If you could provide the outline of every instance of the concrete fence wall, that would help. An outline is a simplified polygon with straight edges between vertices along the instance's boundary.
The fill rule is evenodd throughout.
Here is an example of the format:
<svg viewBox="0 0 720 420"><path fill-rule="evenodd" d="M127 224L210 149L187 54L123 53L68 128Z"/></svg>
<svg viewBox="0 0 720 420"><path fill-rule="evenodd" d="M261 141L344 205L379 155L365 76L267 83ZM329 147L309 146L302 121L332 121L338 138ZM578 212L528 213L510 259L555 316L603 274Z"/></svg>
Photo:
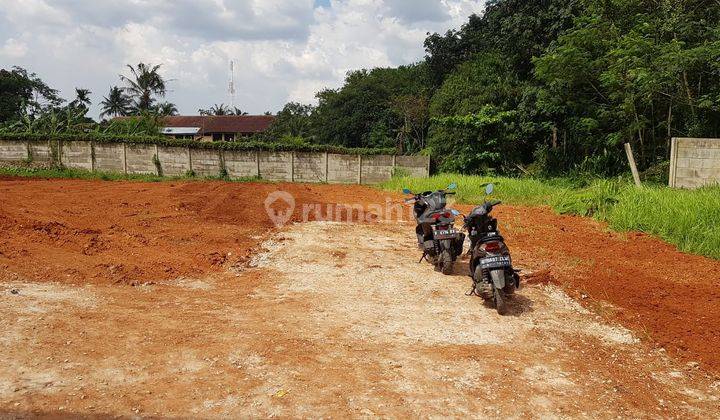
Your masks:
<svg viewBox="0 0 720 420"><path fill-rule="evenodd" d="M671 146L670 172L669 183L670 187L685 188L697 188L705 185L720 184L720 139L680 138L673 138Z"/></svg>
<svg viewBox="0 0 720 420"><path fill-rule="evenodd" d="M381 155L369 156L306 152L239 151L159 146L152 144L104 143L80 141L63 142L55 141L21 141L0 139L0 162L15 162L22 161L51 162L57 159L66 167L105 172L115 172L131 174L156 174L160 172L165 176L178 176L193 172L198 176L219 176L224 168L230 178L260 177L265 180L295 182L320 182L358 184L373 184L389 180L396 168L414 176L425 177L429 175L429 156L403 156Z"/></svg>

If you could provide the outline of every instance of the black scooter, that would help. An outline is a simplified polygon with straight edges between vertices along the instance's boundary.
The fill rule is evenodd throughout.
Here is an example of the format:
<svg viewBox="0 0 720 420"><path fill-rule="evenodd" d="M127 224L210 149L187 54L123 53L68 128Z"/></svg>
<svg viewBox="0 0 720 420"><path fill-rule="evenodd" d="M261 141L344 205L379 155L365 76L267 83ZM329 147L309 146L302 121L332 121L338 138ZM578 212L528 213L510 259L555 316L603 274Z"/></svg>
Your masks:
<svg viewBox="0 0 720 420"><path fill-rule="evenodd" d="M507 312L507 300L520 286L519 270L513 268L511 255L497 227L497 220L490 215L494 207L502 203L499 201L486 201L474 209L464 220L464 226L470 236L471 246L469 251L470 257L470 273L473 280L473 289L471 293L482 297L486 300L493 299L498 313L504 316ZM494 191L494 184L486 184L486 197Z"/></svg>
<svg viewBox="0 0 720 420"><path fill-rule="evenodd" d="M462 254L465 235L454 227L455 219L460 213L455 210L446 209L446 196L455 194L452 190L456 189L457 185L453 183L446 189L433 192L414 193L408 189L403 189L403 193L414 195L409 199L405 200L406 203L414 203L414 215L417 222L416 231L418 246L424 253L420 260L425 259L434 265L436 270L448 275L452 272L453 262Z"/></svg>

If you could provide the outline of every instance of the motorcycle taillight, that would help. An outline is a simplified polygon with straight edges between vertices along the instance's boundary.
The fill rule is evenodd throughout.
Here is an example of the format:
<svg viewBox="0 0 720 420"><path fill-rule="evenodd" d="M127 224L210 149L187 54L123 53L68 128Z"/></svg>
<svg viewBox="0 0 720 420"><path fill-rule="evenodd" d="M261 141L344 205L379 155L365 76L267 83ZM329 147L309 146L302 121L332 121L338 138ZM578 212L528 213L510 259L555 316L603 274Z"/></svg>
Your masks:
<svg viewBox="0 0 720 420"><path fill-rule="evenodd" d="M494 241L492 242L488 242L482 245L481 248L486 252L493 253L497 253L501 250L501 246L500 242Z"/></svg>
<svg viewBox="0 0 720 420"><path fill-rule="evenodd" d="M452 217L452 213L450 212L445 212L443 213L436 213L431 216L433 219L438 220L441 218L445 218L449 219Z"/></svg>

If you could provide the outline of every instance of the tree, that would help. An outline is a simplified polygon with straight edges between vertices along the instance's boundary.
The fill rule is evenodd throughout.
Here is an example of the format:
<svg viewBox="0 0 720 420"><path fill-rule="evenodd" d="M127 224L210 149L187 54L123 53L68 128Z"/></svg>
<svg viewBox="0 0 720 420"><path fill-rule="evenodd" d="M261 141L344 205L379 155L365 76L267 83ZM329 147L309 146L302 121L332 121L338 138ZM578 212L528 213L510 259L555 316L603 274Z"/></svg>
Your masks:
<svg viewBox="0 0 720 420"><path fill-rule="evenodd" d="M284 136L301 137L310 137L312 133L311 116L315 108L311 105L307 105L294 102L290 102L284 106L282 110L277 115L273 122L268 129L268 135L278 139Z"/></svg>
<svg viewBox="0 0 720 420"><path fill-rule="evenodd" d="M211 108L207 109L199 109L198 112L200 115L211 116L225 116L229 115L240 116L248 115L249 114L236 107L232 109L228 106L224 104L214 104Z"/></svg>
<svg viewBox="0 0 720 420"><path fill-rule="evenodd" d="M160 65L155 65L140 63L136 66L126 65L130 72L130 76L120 75L120 79L126 84L125 91L134 101L133 106L133 112L138 113L152 110L154 104L156 100L154 96L164 97L167 91L166 82L164 78L159 74Z"/></svg>
<svg viewBox="0 0 720 420"><path fill-rule="evenodd" d="M101 117L112 116L112 117L125 116L131 112L131 106L132 100L125 94L124 90L116 86L110 88L108 96L104 97L101 103Z"/></svg>
<svg viewBox="0 0 720 420"><path fill-rule="evenodd" d="M487 105L476 113L463 116L455 116L436 118L432 120L431 136L429 147L438 164L440 171L467 173L477 173L500 169L503 164L508 165L507 155L509 151L503 140L512 129L512 122L515 117L515 111L503 111L491 105Z"/></svg>
<svg viewBox="0 0 720 420"><path fill-rule="evenodd" d="M92 92L90 90L82 88L75 88L76 95L76 99L71 102L70 105L79 108L83 107L87 109L91 103L91 101L89 97Z"/></svg>
<svg viewBox="0 0 720 420"><path fill-rule="evenodd" d="M621 157L621 144L630 141L637 153L641 169L669 156L669 144L671 136L690 136L715 137L720 135L720 75L718 61L720 54L720 35L716 23L720 18L720 4L702 0L691 0L683 2L660 1L655 4L637 0L626 0L614 2L590 2L585 15L544 54L535 61L537 78L546 86L548 100L544 102L552 111L565 144L563 158L569 164L577 163L579 159L595 168L610 168L610 174L626 167Z"/></svg>
<svg viewBox="0 0 720 420"><path fill-rule="evenodd" d="M211 108L207 109L199 109L198 112L200 115L209 116L222 116L230 114L230 108L223 104L214 104Z"/></svg>
<svg viewBox="0 0 720 420"><path fill-rule="evenodd" d="M429 119L429 109L428 98L424 95L400 95L393 98L391 102L391 109L402 118L402 126L397 130L396 141L396 148L399 155L407 151L412 152L417 152L421 150L425 147L425 140Z"/></svg>
<svg viewBox="0 0 720 420"><path fill-rule="evenodd" d="M483 53L477 55L471 60L463 63L450 74L433 96L430 105L431 115L435 117L457 115L465 115L477 112L485 106L490 104L508 109L515 107L519 99L520 91L518 87L520 83L506 57L496 53Z"/></svg>
<svg viewBox="0 0 720 420"><path fill-rule="evenodd" d="M90 97L91 91L87 89L79 88L75 89L76 94L76 98L71 102L67 105L75 112L80 114L87 119L87 122L92 122L92 120L85 117L89 109L89 106L91 103Z"/></svg>
<svg viewBox="0 0 720 420"><path fill-rule="evenodd" d="M174 116L178 114L178 109L176 105L172 103L168 102L164 102L156 105L155 107L155 111L158 115L165 116Z"/></svg>
<svg viewBox="0 0 720 420"><path fill-rule="evenodd" d="M583 0L489 0L486 5L486 10L482 16L472 15L459 31L452 30L443 35L435 33L428 36L425 41L426 60L434 87L440 86L447 76L460 64L472 59L477 53L497 53L506 58L509 65L521 80L532 77L532 58L541 54L562 33L573 26L574 19L584 11Z"/></svg>
<svg viewBox="0 0 720 420"><path fill-rule="evenodd" d="M342 145L352 147L377 146L382 147L391 147L395 145L394 135L404 124L402 117L393 110L393 98L404 95L422 95L426 93L428 84L426 67L423 63L395 68L378 68L370 70L361 70L348 73L344 85L338 90L327 89L316 94L319 103L312 116L312 133L314 138L321 143Z"/></svg>
<svg viewBox="0 0 720 420"><path fill-rule="evenodd" d="M30 116L60 105L63 101L59 96L57 90L51 88L34 73L30 73L22 67L14 67L10 70L0 69L0 123L21 119L25 116Z"/></svg>

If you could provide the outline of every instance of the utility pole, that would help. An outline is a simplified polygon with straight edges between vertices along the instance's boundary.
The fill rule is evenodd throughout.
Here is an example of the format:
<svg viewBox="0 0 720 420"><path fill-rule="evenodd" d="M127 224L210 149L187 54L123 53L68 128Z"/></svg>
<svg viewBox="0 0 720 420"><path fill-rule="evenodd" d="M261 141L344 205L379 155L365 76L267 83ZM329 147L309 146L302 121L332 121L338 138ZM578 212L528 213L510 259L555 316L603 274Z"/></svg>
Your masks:
<svg viewBox="0 0 720 420"><path fill-rule="evenodd" d="M236 89L235 91L234 74L234 62L232 59L230 62L230 71L229 84L228 91L230 95L231 108L234 112L235 104L235 95Z"/></svg>

